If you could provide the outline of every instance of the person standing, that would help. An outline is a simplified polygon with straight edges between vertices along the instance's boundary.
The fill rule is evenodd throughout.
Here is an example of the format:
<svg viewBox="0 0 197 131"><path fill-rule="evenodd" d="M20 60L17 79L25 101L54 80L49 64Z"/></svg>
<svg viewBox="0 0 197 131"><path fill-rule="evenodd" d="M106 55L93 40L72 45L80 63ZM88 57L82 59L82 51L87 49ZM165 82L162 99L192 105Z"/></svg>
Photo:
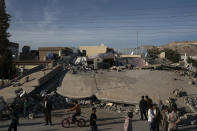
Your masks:
<svg viewBox="0 0 197 131"><path fill-rule="evenodd" d="M153 121L153 120L155 116L154 117L153 106L154 105L150 105L150 108L148 110L148 119L149 127L149 131L153 131L154 127L153 128L154 125L152 124L154 124Z"/></svg>
<svg viewBox="0 0 197 131"><path fill-rule="evenodd" d="M52 125L51 116L52 105L50 101L49 101L47 97L45 97L44 104L44 108L45 120L46 124L44 125L48 125L49 122L51 126Z"/></svg>
<svg viewBox="0 0 197 131"><path fill-rule="evenodd" d="M139 101L139 106L140 110L141 120L143 120L143 115L147 121L148 120L146 112L148 107L147 108L147 103L144 99L144 96L142 96L140 102Z"/></svg>
<svg viewBox="0 0 197 131"><path fill-rule="evenodd" d="M162 131L168 131L168 107L166 106L164 106L161 112L161 127Z"/></svg>
<svg viewBox="0 0 197 131"><path fill-rule="evenodd" d="M156 104L154 104L153 107L154 118L153 119L153 127L154 131L159 131L160 117L161 119L160 115L160 112L159 107L158 109Z"/></svg>
<svg viewBox="0 0 197 131"><path fill-rule="evenodd" d="M145 96L145 99L147 103L148 108L147 111L153 104L152 99L151 99L147 96Z"/></svg>
<svg viewBox="0 0 197 131"><path fill-rule="evenodd" d="M29 104L27 98L24 100L24 118L26 118L29 114Z"/></svg>
<svg viewBox="0 0 197 131"><path fill-rule="evenodd" d="M12 131L13 128L15 130L13 131L17 131L17 127L19 119L17 112L15 108L17 108L13 105L12 105L9 110L11 111L11 116L10 114L11 122L11 123L8 129L8 131Z"/></svg>
<svg viewBox="0 0 197 131"><path fill-rule="evenodd" d="M159 100L158 105L159 110L162 111L162 110L164 106L163 102L161 101L163 100Z"/></svg>
<svg viewBox="0 0 197 131"><path fill-rule="evenodd" d="M175 108L173 108L171 113L169 113L168 118L169 127L168 125L168 131L176 131L177 129L177 123L180 121L177 113Z"/></svg>
<svg viewBox="0 0 197 131"><path fill-rule="evenodd" d="M96 108L92 108L92 114L90 116L90 125L91 131L97 131L97 129L98 131L96 122L97 118L96 113Z"/></svg>
<svg viewBox="0 0 197 131"><path fill-rule="evenodd" d="M124 131L133 131L132 121L133 113L132 112L128 112L128 115L126 119L125 120L124 127Z"/></svg>

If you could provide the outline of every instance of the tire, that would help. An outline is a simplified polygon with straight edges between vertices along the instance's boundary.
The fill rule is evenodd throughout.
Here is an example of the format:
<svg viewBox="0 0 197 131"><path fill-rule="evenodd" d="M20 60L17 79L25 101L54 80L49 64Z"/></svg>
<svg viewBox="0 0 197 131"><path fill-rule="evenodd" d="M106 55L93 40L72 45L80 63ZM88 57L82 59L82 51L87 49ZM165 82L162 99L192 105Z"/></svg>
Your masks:
<svg viewBox="0 0 197 131"><path fill-rule="evenodd" d="M70 127L70 123L68 119L64 119L63 121L62 119L62 127L65 128L69 128Z"/></svg>
<svg viewBox="0 0 197 131"><path fill-rule="evenodd" d="M85 127L86 125L86 121L83 119L79 119L77 123L77 126L80 127Z"/></svg>

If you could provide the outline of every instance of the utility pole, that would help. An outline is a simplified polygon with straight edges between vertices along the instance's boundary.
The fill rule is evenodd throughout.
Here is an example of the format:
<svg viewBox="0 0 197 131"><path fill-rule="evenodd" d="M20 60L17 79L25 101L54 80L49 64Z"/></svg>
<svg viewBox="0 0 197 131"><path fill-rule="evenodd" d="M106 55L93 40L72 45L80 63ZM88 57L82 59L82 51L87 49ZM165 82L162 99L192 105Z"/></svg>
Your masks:
<svg viewBox="0 0 197 131"><path fill-rule="evenodd" d="M137 50L137 54L138 52L138 30L137 33L137 49L136 47Z"/></svg>

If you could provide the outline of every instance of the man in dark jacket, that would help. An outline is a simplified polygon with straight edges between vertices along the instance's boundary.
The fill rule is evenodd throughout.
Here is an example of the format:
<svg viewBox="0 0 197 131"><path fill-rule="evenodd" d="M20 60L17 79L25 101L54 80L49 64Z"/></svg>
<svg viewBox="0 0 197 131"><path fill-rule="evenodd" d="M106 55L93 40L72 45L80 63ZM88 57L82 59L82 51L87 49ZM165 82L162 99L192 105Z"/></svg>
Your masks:
<svg viewBox="0 0 197 131"><path fill-rule="evenodd" d="M155 103L154 105L153 103L153 111L155 118L154 116L153 123L153 131L159 131L159 126L161 117L160 112L160 111Z"/></svg>
<svg viewBox="0 0 197 131"><path fill-rule="evenodd" d="M96 108L92 108L92 113L90 117L90 123L91 131L97 131L97 126L96 122L97 118L96 113Z"/></svg>
<svg viewBox="0 0 197 131"><path fill-rule="evenodd" d="M153 105L152 99L147 96L145 96L145 100L147 103L147 107L148 105L147 111L151 106L152 105Z"/></svg>
<svg viewBox="0 0 197 131"><path fill-rule="evenodd" d="M8 131L12 131L10 130L14 129L14 131L17 131L17 127L19 119L18 114L15 108L16 108L13 104L9 110L11 111L10 119L11 117L11 123L9 127Z"/></svg>
<svg viewBox="0 0 197 131"><path fill-rule="evenodd" d="M48 125L49 122L51 126L52 125L51 116L52 105L50 101L49 101L47 97L46 97L44 101L44 111L46 124L44 125Z"/></svg>
<svg viewBox="0 0 197 131"><path fill-rule="evenodd" d="M147 108L147 103L144 99L144 96L142 96L140 101L139 104L140 112L141 116L141 120L143 120L143 115L147 121L147 116L146 111L148 107Z"/></svg>

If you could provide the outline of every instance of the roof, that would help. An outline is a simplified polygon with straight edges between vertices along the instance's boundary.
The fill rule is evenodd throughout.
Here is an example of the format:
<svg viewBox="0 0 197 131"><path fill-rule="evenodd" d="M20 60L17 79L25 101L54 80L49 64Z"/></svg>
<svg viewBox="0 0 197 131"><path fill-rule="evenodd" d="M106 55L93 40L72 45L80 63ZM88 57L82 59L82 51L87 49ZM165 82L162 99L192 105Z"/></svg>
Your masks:
<svg viewBox="0 0 197 131"><path fill-rule="evenodd" d="M71 49L67 47L41 47L37 49L40 51L46 51L51 50L49 51L53 50L54 51L58 50Z"/></svg>

